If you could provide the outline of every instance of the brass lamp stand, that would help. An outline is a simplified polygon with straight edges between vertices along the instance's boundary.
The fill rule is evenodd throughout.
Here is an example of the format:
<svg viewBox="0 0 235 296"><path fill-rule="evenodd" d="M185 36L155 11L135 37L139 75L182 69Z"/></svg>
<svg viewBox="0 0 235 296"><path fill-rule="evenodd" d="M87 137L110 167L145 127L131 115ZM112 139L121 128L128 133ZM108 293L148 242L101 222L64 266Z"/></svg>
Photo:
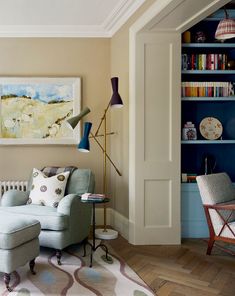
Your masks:
<svg viewBox="0 0 235 296"><path fill-rule="evenodd" d="M107 107L104 111L104 113L96 132L95 135L91 134L94 139L103 151L103 192L107 197L107 159L109 160L111 164L114 168L119 176L122 176L121 172L120 172L107 153L107 135L110 135L114 133L110 132L112 133L107 132L107 112L109 108L109 107L114 108L119 108L123 107L123 103L121 98L118 92L118 77L113 77L111 80L113 92L113 94ZM104 221L104 228L102 229L96 229L96 237L102 239L113 239L117 238L118 234L118 232L112 229L108 229L107 226L107 207L105 202L103 205L104 213L103 211L104 217L103 215ZM103 148L102 146L98 140L97 137L99 137L99 130L103 123L104 129L104 137Z"/></svg>
<svg viewBox="0 0 235 296"><path fill-rule="evenodd" d="M94 136L91 132L91 135L102 150L103 152L103 192L106 197L107 195L107 159L109 160L111 164L115 169L118 175L122 176L121 172L120 172L107 153L107 135L110 135L114 133L108 133L107 130L107 122L106 117L110 104L109 104L107 108L105 110L99 126ZM112 229L107 228L107 207L105 202L103 205L103 214L104 228L99 229L101 228L96 229L95 234L96 234L96 238L103 239L113 239L117 238L118 234L118 232ZM104 138L103 143L103 147L101 144L97 138L97 137L102 136L98 134L102 124L103 122L104 128L104 135L103 133Z"/></svg>
<svg viewBox="0 0 235 296"><path fill-rule="evenodd" d="M90 132L92 124L91 122L85 122L84 127L84 134L78 146L79 151L84 152L90 152L89 135L90 133L92 139L93 138L103 152L103 194L107 197L107 159L115 169L118 175L120 176L122 175L110 157L107 153L107 135L111 135L115 133L111 132L107 132L107 112L109 107L114 108L122 108L123 104L122 100L118 92L118 77L112 77L111 80L113 92L112 96L109 102L107 107L104 111L104 113L96 132L94 133ZM113 239L118 236L118 232L114 230L107 228L107 212L106 203L103 203L104 207L104 229L97 229L95 233L97 238L104 239ZM90 112L89 108L85 108L80 114L71 118L67 121L72 128L74 129L78 123L81 119L83 117ZM103 123L104 127L104 133L99 135L99 131ZM98 138L103 136L103 143L101 144Z"/></svg>

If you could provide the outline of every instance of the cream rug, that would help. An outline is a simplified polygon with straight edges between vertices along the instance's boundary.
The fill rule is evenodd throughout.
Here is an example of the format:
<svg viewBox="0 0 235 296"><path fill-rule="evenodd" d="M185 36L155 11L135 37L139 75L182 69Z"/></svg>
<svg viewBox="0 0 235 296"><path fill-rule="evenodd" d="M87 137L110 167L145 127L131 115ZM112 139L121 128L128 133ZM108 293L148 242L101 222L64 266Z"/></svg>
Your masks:
<svg viewBox="0 0 235 296"><path fill-rule="evenodd" d="M111 255L112 259L111 262L106 262L104 252L101 248L97 249L93 257L93 267L89 268L89 248L87 245L87 256L82 258L83 249L80 245L69 249L63 252L62 261L62 265L58 266L56 262L56 258L50 249L42 248L40 255L36 260L35 270L38 274L32 275L29 271L28 264L20 268L12 274L10 285L14 290L10 293L6 291L3 279L3 274L1 274L1 279L0 283L1 295L21 296L42 295L68 295L91 296L95 295L102 296L149 296L155 295L145 283L138 277L136 273L127 266L122 260L112 253Z"/></svg>

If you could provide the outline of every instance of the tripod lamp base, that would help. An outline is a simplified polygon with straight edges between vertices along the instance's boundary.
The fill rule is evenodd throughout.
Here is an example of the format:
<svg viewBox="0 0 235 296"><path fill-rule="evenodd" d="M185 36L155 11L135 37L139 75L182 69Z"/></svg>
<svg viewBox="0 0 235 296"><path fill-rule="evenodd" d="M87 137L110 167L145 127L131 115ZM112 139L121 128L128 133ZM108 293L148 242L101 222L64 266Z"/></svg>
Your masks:
<svg viewBox="0 0 235 296"><path fill-rule="evenodd" d="M116 239L118 236L118 232L112 229L106 229L104 232L104 229L96 229L95 232L95 237L99 239L109 240L114 239Z"/></svg>

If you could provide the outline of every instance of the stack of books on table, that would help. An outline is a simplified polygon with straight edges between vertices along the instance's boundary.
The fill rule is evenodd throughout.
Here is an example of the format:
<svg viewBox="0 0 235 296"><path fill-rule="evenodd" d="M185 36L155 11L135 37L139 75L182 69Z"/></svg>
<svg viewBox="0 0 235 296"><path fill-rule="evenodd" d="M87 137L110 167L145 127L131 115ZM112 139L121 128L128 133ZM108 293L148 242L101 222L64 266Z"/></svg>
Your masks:
<svg viewBox="0 0 235 296"><path fill-rule="evenodd" d="M85 193L81 195L81 200L88 201L101 201L105 199L105 195L103 194L97 194Z"/></svg>

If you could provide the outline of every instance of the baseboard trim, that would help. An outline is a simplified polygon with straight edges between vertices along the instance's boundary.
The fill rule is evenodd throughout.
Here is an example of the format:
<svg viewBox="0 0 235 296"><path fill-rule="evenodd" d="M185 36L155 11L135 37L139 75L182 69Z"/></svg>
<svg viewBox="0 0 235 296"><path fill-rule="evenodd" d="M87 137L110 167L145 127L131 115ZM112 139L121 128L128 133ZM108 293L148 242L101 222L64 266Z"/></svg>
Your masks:
<svg viewBox="0 0 235 296"><path fill-rule="evenodd" d="M111 208L107 208L106 210L107 216L107 225L109 225L119 232L124 238L128 240L129 236L129 220L124 216L118 212ZM103 225L103 208L96 208L96 225L98 226Z"/></svg>

